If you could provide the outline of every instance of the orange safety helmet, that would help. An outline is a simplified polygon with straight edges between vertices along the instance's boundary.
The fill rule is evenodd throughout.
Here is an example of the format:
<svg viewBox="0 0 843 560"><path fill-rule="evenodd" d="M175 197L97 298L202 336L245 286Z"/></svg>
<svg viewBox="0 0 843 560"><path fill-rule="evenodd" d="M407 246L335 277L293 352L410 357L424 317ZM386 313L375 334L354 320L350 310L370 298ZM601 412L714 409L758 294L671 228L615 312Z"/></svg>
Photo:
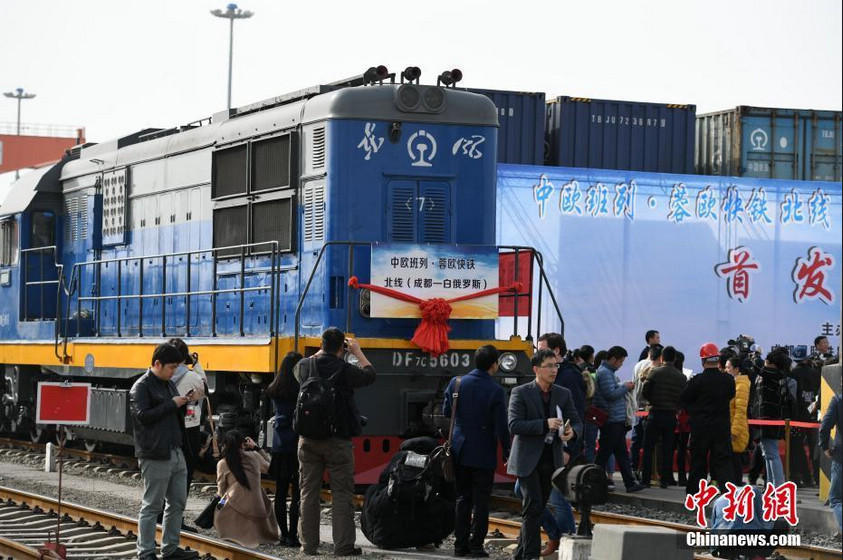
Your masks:
<svg viewBox="0 0 843 560"><path fill-rule="evenodd" d="M701 346L699 354L701 359L706 360L706 359L719 358L719 350L717 346L712 342L707 342Z"/></svg>

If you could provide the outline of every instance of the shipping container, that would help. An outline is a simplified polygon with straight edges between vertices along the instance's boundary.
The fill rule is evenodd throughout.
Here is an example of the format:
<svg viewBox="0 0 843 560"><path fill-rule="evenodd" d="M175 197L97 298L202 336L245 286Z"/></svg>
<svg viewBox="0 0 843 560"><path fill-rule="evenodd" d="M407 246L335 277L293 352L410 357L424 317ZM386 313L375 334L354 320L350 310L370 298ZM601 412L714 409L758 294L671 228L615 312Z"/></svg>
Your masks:
<svg viewBox="0 0 843 560"><path fill-rule="evenodd" d="M740 106L734 109L698 116L696 126L696 145L695 166L697 174L796 180L841 181L841 136L841 112Z"/></svg>
<svg viewBox="0 0 843 560"><path fill-rule="evenodd" d="M500 127L498 133L497 162L502 163L540 165L544 161L545 145L545 94L541 92L520 92L469 88L467 91L484 95L492 100L497 108Z"/></svg>
<svg viewBox="0 0 843 560"><path fill-rule="evenodd" d="M592 99L563 96L550 102L547 107L548 165L675 173L693 173L695 105L666 104Z"/></svg>

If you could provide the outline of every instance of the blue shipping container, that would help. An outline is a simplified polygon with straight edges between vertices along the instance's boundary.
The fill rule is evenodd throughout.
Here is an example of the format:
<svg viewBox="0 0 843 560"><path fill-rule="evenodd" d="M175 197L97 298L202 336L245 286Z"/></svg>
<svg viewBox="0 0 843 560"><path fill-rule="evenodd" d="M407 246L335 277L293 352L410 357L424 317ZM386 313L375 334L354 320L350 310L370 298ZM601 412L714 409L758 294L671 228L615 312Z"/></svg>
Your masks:
<svg viewBox="0 0 843 560"><path fill-rule="evenodd" d="M467 91L484 95L492 100L497 108L499 122L497 163L525 164L530 165L543 164L545 148L545 94L541 92L533 93L469 88Z"/></svg>
<svg viewBox="0 0 843 560"><path fill-rule="evenodd" d="M843 152L841 145L841 112L740 106L735 109L698 116L696 126L696 172L700 174L797 180L840 181Z"/></svg>
<svg viewBox="0 0 843 560"><path fill-rule="evenodd" d="M547 107L548 165L677 173L693 173L695 105L682 105L587 99L562 96L550 102Z"/></svg>

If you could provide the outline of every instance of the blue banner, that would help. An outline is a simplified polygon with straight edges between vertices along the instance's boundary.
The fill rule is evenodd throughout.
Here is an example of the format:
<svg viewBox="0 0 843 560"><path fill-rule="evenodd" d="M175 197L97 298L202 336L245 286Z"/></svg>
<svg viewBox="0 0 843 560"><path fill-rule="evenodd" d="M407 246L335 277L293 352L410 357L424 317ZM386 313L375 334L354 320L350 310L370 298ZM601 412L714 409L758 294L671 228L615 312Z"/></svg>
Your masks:
<svg viewBox="0 0 843 560"><path fill-rule="evenodd" d="M751 335L764 350L776 345L807 345L810 352L815 336L826 335L834 347L839 345L841 280L841 183L771 180L552 167L498 165L498 243L531 245L541 252L565 320L565 336L570 348L589 343L598 350L615 345L625 346L634 361L645 344L644 333L651 328L660 331L662 344L675 346L686 354L686 367L699 370L698 353L700 345L710 340L721 346L739 334ZM557 330L560 325L544 322L542 331ZM546 303L541 317L555 317Z"/></svg>

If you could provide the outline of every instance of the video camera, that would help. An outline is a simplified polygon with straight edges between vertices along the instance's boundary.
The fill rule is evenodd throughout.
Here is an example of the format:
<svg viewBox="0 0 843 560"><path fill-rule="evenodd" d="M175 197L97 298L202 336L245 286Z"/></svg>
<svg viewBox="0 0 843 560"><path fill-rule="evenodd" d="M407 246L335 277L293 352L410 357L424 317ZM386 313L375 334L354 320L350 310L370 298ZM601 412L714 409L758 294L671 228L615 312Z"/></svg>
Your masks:
<svg viewBox="0 0 843 560"><path fill-rule="evenodd" d="M734 339L727 340L727 343L737 355L740 359L742 364L742 370L746 373L760 369L763 365L763 361L761 357L761 349L755 342L754 337L747 335L740 334Z"/></svg>
<svg viewBox="0 0 843 560"><path fill-rule="evenodd" d="M751 354L758 354L754 338L747 335L740 334L734 339L730 339L727 343L743 361L753 356Z"/></svg>

